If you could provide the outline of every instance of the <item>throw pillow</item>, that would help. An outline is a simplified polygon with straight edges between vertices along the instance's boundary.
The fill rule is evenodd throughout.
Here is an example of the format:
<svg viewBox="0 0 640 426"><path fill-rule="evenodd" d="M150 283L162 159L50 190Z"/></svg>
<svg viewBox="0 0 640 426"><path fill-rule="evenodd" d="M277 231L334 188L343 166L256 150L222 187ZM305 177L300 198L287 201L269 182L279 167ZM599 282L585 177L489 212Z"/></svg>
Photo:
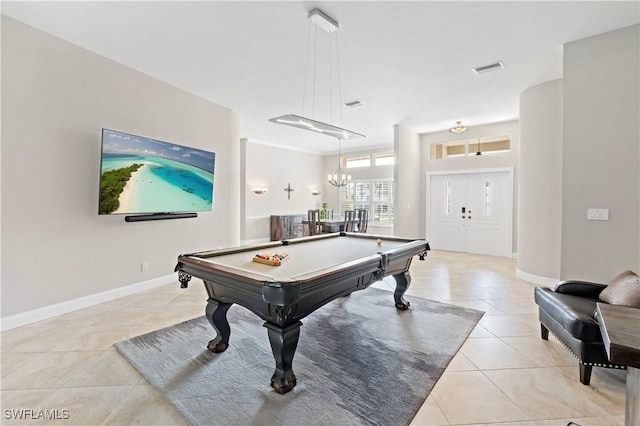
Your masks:
<svg viewBox="0 0 640 426"><path fill-rule="evenodd" d="M618 275L600 294L600 300L609 304L629 306L636 308L640 308L640 276L629 270Z"/></svg>

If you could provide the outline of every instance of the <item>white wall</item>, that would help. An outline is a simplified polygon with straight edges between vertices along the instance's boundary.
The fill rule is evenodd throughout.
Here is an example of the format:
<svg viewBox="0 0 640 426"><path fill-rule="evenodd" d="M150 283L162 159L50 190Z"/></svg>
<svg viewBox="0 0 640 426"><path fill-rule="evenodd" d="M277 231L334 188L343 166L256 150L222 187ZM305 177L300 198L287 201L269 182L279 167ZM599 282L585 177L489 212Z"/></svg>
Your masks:
<svg viewBox="0 0 640 426"><path fill-rule="evenodd" d="M242 196L242 217L246 218L243 223L242 239L246 242L250 243L269 239L269 215L288 214L306 214L308 209L319 208L324 201L337 213L340 209L340 189L329 184L327 180L327 174L333 174L338 164L338 155L320 155L291 150L276 146L271 146L242 139L241 144L244 160L241 160L243 181L241 186L244 192ZM393 166L380 166L374 167L349 169L349 173L356 179L393 178ZM374 234L392 235L393 227L379 227L369 224L368 232ZM343 157L351 155L370 154L371 150L343 153ZM261 195L252 193L253 188L268 188L268 193ZM287 193L284 189L289 182L294 190L291 194L291 199L287 199ZM321 190L321 195L311 195L313 189ZM377 148L376 152L385 151L385 148Z"/></svg>
<svg viewBox="0 0 640 426"><path fill-rule="evenodd" d="M425 238L424 217L424 186L421 182L420 171L421 167L420 160L421 153L420 136L413 131L397 124L394 128L394 143L395 165L394 177L395 189L395 214L394 235L411 238Z"/></svg>
<svg viewBox="0 0 640 426"><path fill-rule="evenodd" d="M549 282L557 282L560 276L561 262L562 192L562 93L563 87L562 80L554 80L525 90L520 97L520 164L518 185L519 201L518 234L518 272L527 274L529 280L535 280L540 283Z"/></svg>
<svg viewBox="0 0 640 426"><path fill-rule="evenodd" d="M177 256L182 253L233 245L239 243L239 120L234 112L173 87L100 56L27 26L2 15L2 156L2 317L12 316L42 307L84 297L139 282L172 275ZM198 218L134 223L126 223L122 216L99 216L97 212L100 163L100 135L103 127L160 139L216 152L214 212L200 213ZM149 262L149 270L141 273L141 262Z"/></svg>
<svg viewBox="0 0 640 426"><path fill-rule="evenodd" d="M640 270L639 218L640 214L639 192L640 180L639 164L640 126L640 59L639 24L567 44L564 48L563 111L564 128L563 137L563 177L562 258L561 277L588 279L607 282L624 269ZM609 221L587 221L587 208L609 208Z"/></svg>
<svg viewBox="0 0 640 426"><path fill-rule="evenodd" d="M245 180L243 190L246 217L245 230L242 239L246 241L261 240L269 240L270 235L269 215L302 214L306 215L308 209L319 208L325 197L324 184L325 177L323 156L291 150L242 140L245 147L244 170ZM268 188L267 194L257 195L251 191L256 188ZM290 185L295 190L289 194L283 189ZM313 189L322 191L320 195L311 195Z"/></svg>

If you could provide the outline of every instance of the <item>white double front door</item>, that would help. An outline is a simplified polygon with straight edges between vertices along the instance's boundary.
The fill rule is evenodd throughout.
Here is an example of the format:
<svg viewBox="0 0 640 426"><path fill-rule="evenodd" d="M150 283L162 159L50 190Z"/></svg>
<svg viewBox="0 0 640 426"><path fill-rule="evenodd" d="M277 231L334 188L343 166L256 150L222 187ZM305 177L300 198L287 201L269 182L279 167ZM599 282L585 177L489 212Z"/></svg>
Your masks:
<svg viewBox="0 0 640 426"><path fill-rule="evenodd" d="M468 172L451 174L431 174L427 176L427 210L430 214L427 224L427 235L431 248L454 251L511 257L512 253L513 189L513 171Z"/></svg>

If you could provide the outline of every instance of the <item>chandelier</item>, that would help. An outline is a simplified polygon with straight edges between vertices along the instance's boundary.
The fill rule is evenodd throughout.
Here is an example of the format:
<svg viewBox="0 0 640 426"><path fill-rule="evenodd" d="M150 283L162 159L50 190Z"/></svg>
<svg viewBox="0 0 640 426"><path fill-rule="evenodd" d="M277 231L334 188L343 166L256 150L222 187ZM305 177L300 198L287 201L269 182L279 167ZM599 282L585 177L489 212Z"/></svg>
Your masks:
<svg viewBox="0 0 640 426"><path fill-rule="evenodd" d="M269 121L278 124L285 125L314 132L341 139L353 139L359 137L365 137L364 135L353 131L311 118L304 116L305 99L307 80L309 79L307 73L312 72L312 79L313 83L311 104L313 113L315 110L315 88L317 61L317 30L321 29L329 33L329 62L331 66L334 63L332 38L335 38L335 59L337 79L338 105L341 109L340 81L337 31L339 27L338 22L319 9L315 8L308 13L309 25L306 60L304 89L301 115L293 114L288 114L269 119ZM330 104L334 94L332 93L333 71L333 67L329 66L329 94ZM311 23L316 24L313 51L313 56L310 56L311 52ZM309 68L309 58L313 57L313 66L311 71ZM330 122L332 117L333 106L329 104L330 114ZM340 121L342 121L342 113L340 109Z"/></svg>
<svg viewBox="0 0 640 426"><path fill-rule="evenodd" d="M345 173L345 171L342 165L341 150L341 140L339 137L338 140L339 147L338 154L338 165L333 175L329 174L328 177L328 182L332 185L338 187L346 186L351 180L352 176Z"/></svg>
<svg viewBox="0 0 640 426"><path fill-rule="evenodd" d="M449 128L449 131L452 133L458 134L463 133L468 130L468 127L467 126L463 126L461 125L461 121L456 121L456 126Z"/></svg>

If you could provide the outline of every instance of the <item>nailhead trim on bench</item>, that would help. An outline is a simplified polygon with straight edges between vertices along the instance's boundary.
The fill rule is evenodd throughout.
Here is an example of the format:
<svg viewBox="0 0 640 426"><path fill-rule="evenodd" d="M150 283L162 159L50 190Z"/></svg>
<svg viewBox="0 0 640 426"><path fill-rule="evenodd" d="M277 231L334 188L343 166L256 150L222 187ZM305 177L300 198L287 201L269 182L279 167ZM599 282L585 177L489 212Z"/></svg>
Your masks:
<svg viewBox="0 0 640 426"><path fill-rule="evenodd" d="M548 329L551 333L580 363L586 366L592 366L608 368L613 368L625 370L628 367L615 364L609 364L589 363L583 362L579 357L579 356L574 353L572 349L563 342L552 330Z"/></svg>

